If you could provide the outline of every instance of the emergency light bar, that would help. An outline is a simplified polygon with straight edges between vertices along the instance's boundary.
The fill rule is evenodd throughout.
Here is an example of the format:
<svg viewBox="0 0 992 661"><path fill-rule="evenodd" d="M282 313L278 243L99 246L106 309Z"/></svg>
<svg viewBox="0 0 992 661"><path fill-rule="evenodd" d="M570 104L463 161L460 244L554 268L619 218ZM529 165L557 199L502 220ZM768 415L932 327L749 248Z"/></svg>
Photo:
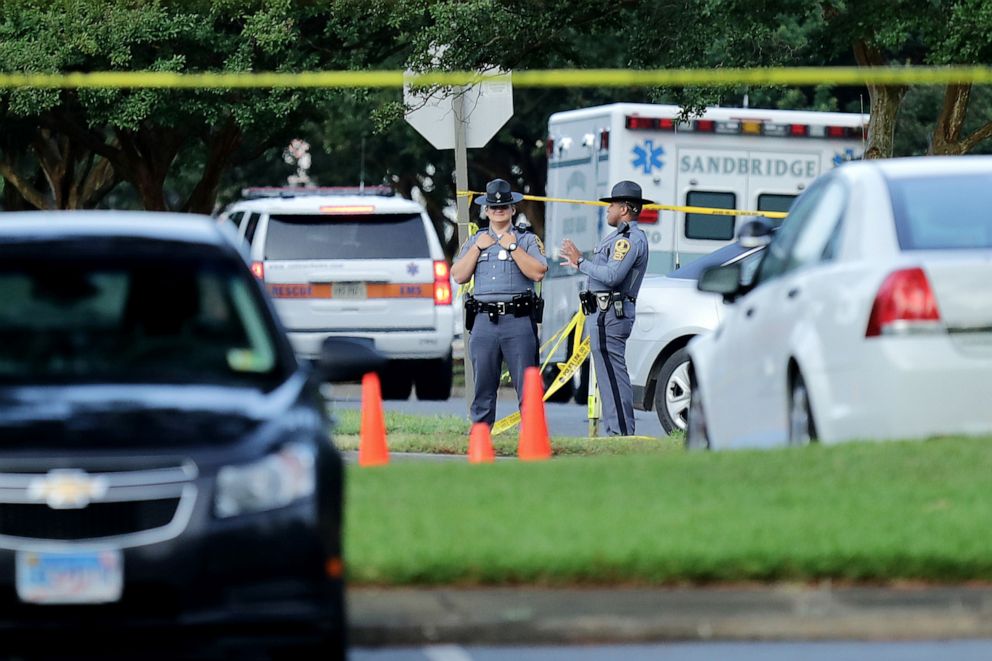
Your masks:
<svg viewBox="0 0 992 661"><path fill-rule="evenodd" d="M391 187L386 185L363 186L354 186L294 187L289 186L281 187L276 186L243 188L240 193L244 199L255 199L275 197L288 198L307 196L322 196L364 195L391 196L395 193Z"/></svg>
<svg viewBox="0 0 992 661"><path fill-rule="evenodd" d="M861 138L865 127L833 126L806 124L788 124L770 123L758 120L733 120L721 121L702 119L681 121L671 118L656 118L628 115L625 119L625 127L629 130L644 130L713 133L727 135L758 135L780 137L802 137L843 139L848 138Z"/></svg>

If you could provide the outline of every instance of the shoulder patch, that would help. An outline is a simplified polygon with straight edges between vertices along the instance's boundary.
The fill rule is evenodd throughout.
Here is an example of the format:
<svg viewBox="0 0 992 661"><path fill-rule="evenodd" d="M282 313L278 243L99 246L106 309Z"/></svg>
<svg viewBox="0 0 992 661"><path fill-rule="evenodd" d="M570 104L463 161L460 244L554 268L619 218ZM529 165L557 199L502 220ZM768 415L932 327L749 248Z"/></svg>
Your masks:
<svg viewBox="0 0 992 661"><path fill-rule="evenodd" d="M534 239L539 250L541 254L542 255L546 255L544 245L541 239L535 235Z"/></svg>
<svg viewBox="0 0 992 661"><path fill-rule="evenodd" d="M618 261L623 259L629 251L631 247L630 241L624 237L614 242L612 259Z"/></svg>

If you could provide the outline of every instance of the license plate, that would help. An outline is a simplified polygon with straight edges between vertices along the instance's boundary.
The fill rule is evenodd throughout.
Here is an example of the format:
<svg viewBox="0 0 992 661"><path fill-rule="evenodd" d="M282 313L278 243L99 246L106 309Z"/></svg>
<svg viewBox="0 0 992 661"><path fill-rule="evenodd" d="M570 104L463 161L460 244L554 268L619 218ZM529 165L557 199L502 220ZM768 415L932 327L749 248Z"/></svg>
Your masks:
<svg viewBox="0 0 992 661"><path fill-rule="evenodd" d="M123 560L121 550L104 550L93 552L41 552L19 551L16 555L16 588L18 596L23 602L43 604L90 604L114 602L120 600L123 588Z"/></svg>
<svg viewBox="0 0 992 661"><path fill-rule="evenodd" d="M367 299L367 292L366 283L362 282L338 282L332 284L332 298L337 299Z"/></svg>

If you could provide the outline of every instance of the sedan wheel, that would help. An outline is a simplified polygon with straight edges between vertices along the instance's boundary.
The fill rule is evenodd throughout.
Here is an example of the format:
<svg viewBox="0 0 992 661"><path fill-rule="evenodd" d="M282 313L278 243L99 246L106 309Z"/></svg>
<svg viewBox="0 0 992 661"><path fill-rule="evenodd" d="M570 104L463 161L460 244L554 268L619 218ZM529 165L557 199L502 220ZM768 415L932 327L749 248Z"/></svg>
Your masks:
<svg viewBox="0 0 992 661"><path fill-rule="evenodd" d="M705 450L710 449L710 445L701 395L697 388L691 398L688 416L685 440L685 446L687 450Z"/></svg>
<svg viewBox="0 0 992 661"><path fill-rule="evenodd" d="M797 373L792 386L789 410L789 446L800 446L807 445L817 440L815 425L809 399L808 392L801 374Z"/></svg>
<svg viewBox="0 0 992 661"><path fill-rule="evenodd" d="M683 348L677 351L667 358L661 368L655 390L655 410L661 425L667 434L677 430L686 431L691 395L689 372L690 363L687 351Z"/></svg>

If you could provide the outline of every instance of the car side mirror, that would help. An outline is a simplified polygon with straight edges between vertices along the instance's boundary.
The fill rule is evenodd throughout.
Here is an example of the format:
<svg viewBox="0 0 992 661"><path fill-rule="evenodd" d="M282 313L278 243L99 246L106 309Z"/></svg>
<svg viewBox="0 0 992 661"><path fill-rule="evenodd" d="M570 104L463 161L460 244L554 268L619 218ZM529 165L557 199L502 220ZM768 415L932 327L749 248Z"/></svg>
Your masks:
<svg viewBox="0 0 992 661"><path fill-rule="evenodd" d="M365 373L381 371L387 363L386 357L376 350L372 341L364 338L330 337L323 341L317 367L322 380L329 382L340 382L353 381L361 378Z"/></svg>
<svg viewBox="0 0 992 661"><path fill-rule="evenodd" d="M768 219L761 218L757 218L744 223L739 230L738 235L738 242L742 247L749 248L753 248L767 246L771 241L776 228Z"/></svg>
<svg viewBox="0 0 992 661"><path fill-rule="evenodd" d="M731 302L737 298L742 291L741 276L741 268L738 262L721 266L715 266L704 270L697 283L697 288L701 291L711 293L721 294L725 302Z"/></svg>

